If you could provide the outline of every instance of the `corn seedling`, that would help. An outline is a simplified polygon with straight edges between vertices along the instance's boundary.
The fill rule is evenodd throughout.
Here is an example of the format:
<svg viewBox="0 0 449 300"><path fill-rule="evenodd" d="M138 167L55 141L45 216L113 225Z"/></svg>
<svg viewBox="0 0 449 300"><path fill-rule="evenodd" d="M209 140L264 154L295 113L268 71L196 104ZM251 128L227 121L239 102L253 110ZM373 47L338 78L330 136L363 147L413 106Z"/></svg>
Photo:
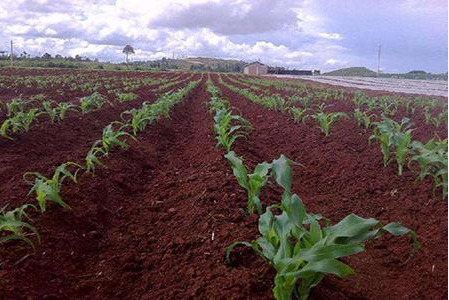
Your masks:
<svg viewBox="0 0 449 300"><path fill-rule="evenodd" d="M217 144L222 146L228 152L230 151L232 144L238 139L236 138L244 137L246 132L252 128L249 122L239 115L233 115L230 109L223 109L221 110L217 110L214 117L214 130L216 134Z"/></svg>
<svg viewBox="0 0 449 300"><path fill-rule="evenodd" d="M303 122L309 117L306 113L307 109L303 109L298 107L289 107L288 110L296 123Z"/></svg>
<svg viewBox="0 0 449 300"><path fill-rule="evenodd" d="M107 154L103 148L99 146L101 143L101 141L96 141L88 152L85 158L85 164L86 172L92 173L93 176L95 169L96 165L103 165L98 156L100 155L102 156L106 156Z"/></svg>
<svg viewBox="0 0 449 300"><path fill-rule="evenodd" d="M306 96L302 97L294 95L296 96L290 96L289 101L290 105L297 103L301 104L301 106L305 109L306 109L310 108L311 102L311 98L310 96Z"/></svg>
<svg viewBox="0 0 449 300"><path fill-rule="evenodd" d="M373 139L378 140L380 143L383 156L383 162L384 166L389 165L391 153L394 152L398 166L398 174L402 176L403 166L410 151L411 137L412 129L407 129L412 125L408 124L409 120L408 118L403 118L400 124L391 119L384 117L382 121L373 123L374 127L373 134L370 138L370 142Z"/></svg>
<svg viewBox="0 0 449 300"><path fill-rule="evenodd" d="M156 112L151 108L154 107L146 102L145 101L140 109L133 109L123 112L121 115L121 119L131 126L132 130L134 136L136 136L138 132L140 132L144 130L148 124L156 120L157 118ZM127 117L129 114L130 118Z"/></svg>
<svg viewBox="0 0 449 300"><path fill-rule="evenodd" d="M430 122L437 128L444 122L447 124L448 120L448 112L447 110L443 110L437 115L431 118Z"/></svg>
<svg viewBox="0 0 449 300"><path fill-rule="evenodd" d="M16 114L16 113L21 112L25 110L27 105L30 102L28 101L23 100L20 98L16 98L7 103L6 104L7 112L7 116L9 117Z"/></svg>
<svg viewBox="0 0 449 300"><path fill-rule="evenodd" d="M77 106L73 104L66 102L60 102L55 108L57 112L59 120L62 121L65 117L68 111L77 111Z"/></svg>
<svg viewBox="0 0 449 300"><path fill-rule="evenodd" d="M37 109L33 108L26 112L20 111L15 114L11 117L5 120L0 127L0 135L5 138L13 139L8 135L13 134L21 133L29 131L31 125L36 118L40 114Z"/></svg>
<svg viewBox="0 0 449 300"><path fill-rule="evenodd" d="M356 107L360 108L361 107L367 103L367 99L368 97L361 91L355 91L354 94L352 101L353 101L356 106Z"/></svg>
<svg viewBox="0 0 449 300"><path fill-rule="evenodd" d="M126 149L128 146L126 142L127 141L120 139L123 137L130 137L135 140L135 139L132 135L125 131L123 130L130 125L126 124L125 124L121 126L116 130L114 130L113 125L116 123L112 123L108 125L103 129L102 139L100 141L103 149L106 154L110 152L114 147L118 146L123 149ZM117 122L117 124L122 124L118 122Z"/></svg>
<svg viewBox="0 0 449 300"><path fill-rule="evenodd" d="M75 183L77 182L76 178L78 171L82 168L79 164L72 162L66 162L57 167L52 177L48 178L41 174L37 172L26 172L23 177L26 182L32 186L32 187L28 194L36 193L36 199L39 205L41 212L46 212L47 201L53 202L59 205L64 208L70 208L68 204L63 201L60 195L61 188L63 181L67 178L71 179ZM69 170L70 167L74 167L77 168L73 172ZM34 181L29 180L30 177L34 178Z"/></svg>
<svg viewBox="0 0 449 300"><path fill-rule="evenodd" d="M290 164L294 162L290 160L283 155L270 163L264 162L258 164L254 169L253 174L248 174L248 170L244 164L242 159L236 155L234 151L230 151L224 156L229 162L233 170L233 173L239 185L247 191L247 214L254 214L255 206L259 215L263 213L262 205L259 196L261 190L265 185L270 177L273 176L280 186L287 190L290 190L291 182L289 178L291 178L291 171Z"/></svg>
<svg viewBox="0 0 449 300"><path fill-rule="evenodd" d="M254 214L254 208L255 206L259 214L263 213L262 205L259 197L260 191L267 181L269 176L270 176L269 172L271 168L271 164L264 162L257 165L254 170L253 174L248 174L248 171L241 158L236 155L234 151L229 151L225 156L231 165L235 177L240 186L244 188L247 192L247 214Z"/></svg>
<svg viewBox="0 0 449 300"><path fill-rule="evenodd" d="M376 238L385 233L389 233L395 236L409 235L413 240L414 252L420 248L415 232L397 223L390 223L384 226L377 220L372 218L366 219L353 214L349 215L333 226L329 220L325 219L325 225L320 224L321 215L309 214L299 196L290 192L291 182L291 171L283 169L282 176L278 175L276 180L285 190L280 204L267 207L265 212L259 216L258 226L260 237L252 242L236 242L226 247L226 260L229 264L232 250L238 246L246 246L252 248L255 253L267 261L276 271L274 282L273 295L276 300L287 300L295 298L303 300L307 299L312 288L321 282L327 274L332 274L342 278L354 274L354 270L346 264L341 262L340 258L363 252L365 242ZM280 210L280 214L273 214L272 209Z"/></svg>
<svg viewBox="0 0 449 300"><path fill-rule="evenodd" d="M135 100L137 97L137 95L131 92L129 93L117 93L116 95L119 101L122 102L127 102Z"/></svg>
<svg viewBox="0 0 449 300"><path fill-rule="evenodd" d="M375 114L371 114L369 115L365 112L361 111L359 108L355 108L353 113L354 117L359 125L362 126L364 126L366 130L367 129L370 127L372 118L375 117Z"/></svg>
<svg viewBox="0 0 449 300"><path fill-rule="evenodd" d="M447 197L448 189L448 156L447 152L448 144L448 138L441 141L431 139L425 145L418 141L413 141L411 145L413 155L410 160L409 164L412 162L417 162L420 168L418 179L421 180L428 176L432 176L434 183L434 192L437 187L442 187L443 200Z"/></svg>
<svg viewBox="0 0 449 300"><path fill-rule="evenodd" d="M58 111L57 110L54 106L55 102L50 100L46 100L42 102L43 111L49 116L52 122L53 124L58 115Z"/></svg>
<svg viewBox="0 0 449 300"><path fill-rule="evenodd" d="M39 244L40 242L40 237L36 229L26 221L31 221L26 212L27 208L32 208L36 210L36 207L30 204L26 204L13 210L9 211L6 210L6 206L0 209L0 244L15 240L19 240L24 242L28 244L35 250L34 243L27 237L34 234L37 238Z"/></svg>
<svg viewBox="0 0 449 300"><path fill-rule="evenodd" d="M104 96L97 92L94 92L94 93L89 96L88 96L81 98L80 102L80 106L82 113L87 113L93 110L99 109L100 108L107 102L109 103Z"/></svg>
<svg viewBox="0 0 449 300"><path fill-rule="evenodd" d="M321 105L320 107L319 105L319 112L317 113L312 115L312 119L313 117L317 121L322 132L323 133L327 136L328 136L331 128L335 122L341 118L348 118L347 114L343 112L332 112L328 113L324 112L324 110L325 106Z"/></svg>

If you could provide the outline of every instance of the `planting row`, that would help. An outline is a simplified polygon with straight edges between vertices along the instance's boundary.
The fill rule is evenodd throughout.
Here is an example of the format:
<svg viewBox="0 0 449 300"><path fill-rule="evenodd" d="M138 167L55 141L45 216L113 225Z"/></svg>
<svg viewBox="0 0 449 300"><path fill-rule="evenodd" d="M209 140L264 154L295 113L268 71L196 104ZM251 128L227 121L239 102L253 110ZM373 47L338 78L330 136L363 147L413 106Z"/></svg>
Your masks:
<svg viewBox="0 0 449 300"><path fill-rule="evenodd" d="M107 97L96 91L90 95L83 97L79 100L79 105L69 102L58 102L50 100L41 94L32 97L31 100L24 100L20 98L16 98L5 104L6 110L6 118L0 126L0 136L6 139L12 139L12 135L22 134L20 133L28 132L32 124L37 121L40 115L47 115L50 119L52 123L63 121L68 111L80 112L84 114L100 109L105 104L114 105L109 101ZM185 79L168 81L158 80L158 84L153 90L153 92L159 93L170 89L179 84L190 81L192 76ZM122 103L132 101L136 99L138 95L132 92L118 92L115 88L114 91L117 101Z"/></svg>
<svg viewBox="0 0 449 300"><path fill-rule="evenodd" d="M34 195L42 214L47 210L47 202L52 202L64 208L71 208L62 198L61 189L64 182L67 178L76 183L79 175L80 171L93 174L96 166L102 165L101 158L107 157L113 148L128 148L126 138L136 139L137 134L145 129L147 125L155 122L161 118L168 117L171 109L174 105L183 99L189 92L199 84L200 80L197 80L180 89L175 92L167 93L162 96L153 104L144 102L140 109L134 109L121 113L121 120L112 122L104 128L101 139L94 142L91 148L86 155L85 160L83 165L69 161L58 166L51 177L47 177L37 172L26 172L23 176L24 180L32 186L28 195ZM40 239L36 229L28 223L30 221L26 211L31 208L36 209L35 205L29 204L25 204L12 210L3 209L0 213L0 243L16 240L24 241L34 248L34 244L28 236L35 235L38 243Z"/></svg>
<svg viewBox="0 0 449 300"><path fill-rule="evenodd" d="M251 174L242 160L231 149L233 143L240 137L244 137L251 129L250 123L239 115L235 114L227 101L223 99L220 91L209 78L207 85L211 98L208 104L209 109L214 113L214 129L217 141L217 145L222 146L227 153L224 157L228 160L238 184L247 191L247 214L254 214L255 208L259 216L258 226L260 237L252 242L236 242L228 246L226 250L226 261L230 263L231 253L234 248L241 245L252 248L256 254L265 259L276 271L274 281L273 296L277 299L307 299L312 287L316 286L328 273L341 277L345 277L355 273L350 267L338 259L364 251L364 242L376 238L387 232L397 236L408 234L412 237L415 251L420 249L415 232L397 223L390 223L384 226L377 220L371 218L365 219L351 213L337 224L332 225L331 221L318 214L308 214L300 197L292 192L292 171L290 167L293 162L283 155L269 163L265 162L258 164ZM283 190L282 199L279 203L268 206L264 209L259 196L262 189L268 182L271 177Z"/></svg>
<svg viewBox="0 0 449 300"><path fill-rule="evenodd" d="M355 108L352 114L358 124L366 129L373 129L373 133L369 139L379 141L384 160L384 166L388 165L394 157L398 167L398 175L402 175L404 166L412 170L418 169L417 178L422 180L428 176L434 180L434 190L440 187L443 199L447 198L448 173L447 138L442 139L437 136L424 143L412 139L412 125L407 117L398 122L392 119L402 99L394 101L393 97L385 97L379 102L377 98L367 97L362 93L355 93L353 100ZM304 122L309 116L315 120L324 135L328 136L332 127L339 119L344 118L348 119L349 115L345 112L327 112L325 103L316 104L316 110L314 114L310 104L310 98L296 98L302 107L298 107L296 102L291 100L287 101L279 95L269 96L259 96L248 89L240 88L226 82L220 77L219 82L233 91L247 98L251 101L273 110L277 110L283 113L289 113L296 122ZM438 106L438 102L422 102L418 97L414 105L422 105L426 108ZM377 116L372 111L379 107L382 112L380 120L376 122L372 119ZM408 110L412 109L409 102L404 102ZM447 111L444 115L447 121Z"/></svg>

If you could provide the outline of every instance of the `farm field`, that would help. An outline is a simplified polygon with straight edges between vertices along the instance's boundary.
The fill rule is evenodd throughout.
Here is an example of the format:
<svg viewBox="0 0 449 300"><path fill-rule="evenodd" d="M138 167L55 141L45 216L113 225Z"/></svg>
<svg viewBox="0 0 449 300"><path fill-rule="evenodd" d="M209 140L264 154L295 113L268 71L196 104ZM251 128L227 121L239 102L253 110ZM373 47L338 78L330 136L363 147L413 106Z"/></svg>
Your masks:
<svg viewBox="0 0 449 300"><path fill-rule="evenodd" d="M3 222L7 212L23 206L30 219L18 212L14 218L30 224L32 228L15 223L0 229L0 289L0 299L274 299L275 277L285 286L274 267L279 261L265 253L265 260L249 247L236 247L225 256L227 247L237 241L252 241L267 232L262 229L283 219L285 227L268 230L274 252L286 259L299 248L315 257L303 260L292 272L307 265L318 285L311 287L309 299L447 299L448 272L447 265L447 96L426 96L338 87L296 79L260 77L236 74L174 72L126 72L71 70L17 69L0 71L0 207L4 207ZM406 227L382 227L378 222L354 223L333 242L330 234L336 227L327 226L326 217L335 224L352 213L364 218L375 218L385 225L395 221ZM265 162L266 173L238 179L234 154L242 159L250 174L259 163ZM62 174L56 182L56 196L35 184L49 181L58 169ZM241 183L250 179L261 185L260 191L247 192ZM341 275L351 273L337 261L349 265L356 274L343 278L333 275L321 277L325 272ZM265 223L269 204L273 214L283 216ZM295 239L305 239L293 249L290 244ZM412 232L416 232L419 248L413 243ZM299 272L295 275L310 279L309 274ZM305 230L300 238L294 230ZM11 232L11 226L18 226L19 231ZM6 240L15 233L17 239ZM301 202L309 214L304 214Z"/></svg>
<svg viewBox="0 0 449 300"><path fill-rule="evenodd" d="M395 92L413 94L420 94L432 96L440 96L447 97L448 89L448 82L440 80L418 80L408 79L386 78L359 77L349 76L304 76L276 75L282 78L298 78L333 85L363 89Z"/></svg>

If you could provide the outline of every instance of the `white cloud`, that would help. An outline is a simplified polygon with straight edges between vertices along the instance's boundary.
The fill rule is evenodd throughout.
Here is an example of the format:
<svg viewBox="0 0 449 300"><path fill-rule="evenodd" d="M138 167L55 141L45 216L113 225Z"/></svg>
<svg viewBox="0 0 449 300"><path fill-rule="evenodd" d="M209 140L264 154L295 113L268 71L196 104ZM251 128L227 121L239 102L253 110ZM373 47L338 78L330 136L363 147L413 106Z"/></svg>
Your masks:
<svg viewBox="0 0 449 300"><path fill-rule="evenodd" d="M340 34L336 33L329 33L321 32L316 34L318 35L318 36L326 39L333 40L341 40L342 38L342 36Z"/></svg>
<svg viewBox="0 0 449 300"><path fill-rule="evenodd" d="M0 35L0 49L6 49L10 39L15 40L16 52L25 51L34 55L41 55L45 52L73 56L77 54L112 61L123 61L122 47L126 44L132 44L137 52L131 57L135 60L156 59L173 54L187 56L208 56L241 59L247 61L259 59L268 64L301 68L317 68L329 66L328 61L338 57L342 62L352 59L346 54L347 49L337 43L344 38L340 33L329 31L326 27L326 21L315 8L313 1L307 0L254 1L248 0L209 1L205 0L178 0L145 2L136 0L71 1L65 0L56 2L47 0L2 0L0 4L0 27L5 29ZM278 41L279 36L288 37L299 37L298 42L292 38L288 45ZM264 34L264 38L255 38L259 34Z"/></svg>

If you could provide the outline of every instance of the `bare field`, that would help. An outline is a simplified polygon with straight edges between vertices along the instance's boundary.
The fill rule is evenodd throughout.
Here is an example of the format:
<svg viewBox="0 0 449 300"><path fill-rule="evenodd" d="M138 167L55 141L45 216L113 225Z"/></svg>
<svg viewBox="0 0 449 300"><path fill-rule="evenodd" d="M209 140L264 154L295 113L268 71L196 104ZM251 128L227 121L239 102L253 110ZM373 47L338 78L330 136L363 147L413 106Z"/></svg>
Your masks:
<svg viewBox="0 0 449 300"><path fill-rule="evenodd" d="M323 83L340 86L372 90L397 92L404 93L448 97L448 81L426 80L398 79L394 78L383 78L361 77L331 76L306 76L284 75L269 75L271 76L287 78L298 78Z"/></svg>

